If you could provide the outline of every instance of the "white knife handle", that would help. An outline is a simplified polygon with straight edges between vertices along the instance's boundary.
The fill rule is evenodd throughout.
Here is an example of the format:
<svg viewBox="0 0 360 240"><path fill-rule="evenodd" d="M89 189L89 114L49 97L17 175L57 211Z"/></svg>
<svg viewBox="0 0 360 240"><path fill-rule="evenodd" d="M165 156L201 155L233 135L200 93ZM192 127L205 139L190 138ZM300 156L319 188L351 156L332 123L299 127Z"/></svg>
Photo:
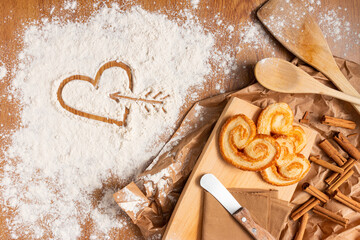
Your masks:
<svg viewBox="0 0 360 240"><path fill-rule="evenodd" d="M254 239L259 240L276 240L269 232L257 224L255 222L252 218L249 211L245 208L242 208L233 214L233 216L249 233Z"/></svg>

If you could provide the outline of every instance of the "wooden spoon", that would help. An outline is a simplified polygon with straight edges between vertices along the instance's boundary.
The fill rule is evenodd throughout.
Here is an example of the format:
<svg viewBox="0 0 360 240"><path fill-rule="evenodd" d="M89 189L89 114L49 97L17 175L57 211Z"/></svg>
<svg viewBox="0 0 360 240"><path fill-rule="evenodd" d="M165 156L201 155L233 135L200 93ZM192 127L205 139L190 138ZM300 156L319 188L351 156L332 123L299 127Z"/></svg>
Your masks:
<svg viewBox="0 0 360 240"><path fill-rule="evenodd" d="M295 0L270 0L257 11L257 15L260 20L279 42L291 52L298 57L324 74L342 91L352 96L360 97L360 95L343 75L338 67L326 41L318 25L313 19L304 7L301 1ZM360 113L360 105L353 105L359 113Z"/></svg>
<svg viewBox="0 0 360 240"><path fill-rule="evenodd" d="M326 95L330 96L346 101L356 104L360 104L360 98L355 97L333 89L326 86L322 84L316 80L304 71L287 61L277 58L267 58L258 62L255 67L255 75L260 84L267 88L277 92L288 93L310 93Z"/></svg>

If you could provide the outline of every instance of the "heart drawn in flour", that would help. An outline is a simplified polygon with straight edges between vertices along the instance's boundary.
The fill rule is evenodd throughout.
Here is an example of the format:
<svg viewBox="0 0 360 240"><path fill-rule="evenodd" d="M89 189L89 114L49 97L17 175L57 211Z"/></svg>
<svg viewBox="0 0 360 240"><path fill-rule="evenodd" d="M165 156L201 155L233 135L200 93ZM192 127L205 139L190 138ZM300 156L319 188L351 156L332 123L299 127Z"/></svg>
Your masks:
<svg viewBox="0 0 360 240"><path fill-rule="evenodd" d="M129 112L129 108L125 108L122 121L117 120L112 118L102 116L90 113L80 110L76 109L65 103L62 96L64 87L70 82L75 81L84 81L89 83L97 90L99 87L99 82L104 71L111 68L117 67L121 68L125 70L128 77L128 87L132 93L133 89L133 78L131 70L129 66L124 63L116 61L110 61L101 66L99 70L98 70L94 79L90 77L82 75L73 75L63 80L60 85L57 91L57 98L61 106L66 110L76 115L87 118L112 124L115 124L119 126L126 126L126 122Z"/></svg>

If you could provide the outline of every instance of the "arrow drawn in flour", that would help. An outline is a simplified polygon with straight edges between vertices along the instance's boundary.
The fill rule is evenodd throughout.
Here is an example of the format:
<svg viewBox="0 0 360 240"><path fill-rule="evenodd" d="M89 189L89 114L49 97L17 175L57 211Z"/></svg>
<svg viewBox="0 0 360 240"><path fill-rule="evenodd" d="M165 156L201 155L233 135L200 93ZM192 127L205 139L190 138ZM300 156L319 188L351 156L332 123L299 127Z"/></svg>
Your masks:
<svg viewBox="0 0 360 240"><path fill-rule="evenodd" d="M158 92L155 94L153 94L152 90L151 90L146 93L144 98L140 98L127 96L123 95L122 96L120 92L114 92L116 93L109 94L109 97L118 103L119 101L120 103L120 99L125 99L131 101L137 102L141 102L145 103L144 107L147 112L150 112L150 110L147 106L149 105L153 107L156 111L159 111L161 106L161 110L165 113L167 113L166 109L164 107L165 102L163 101L171 95L167 95L162 97L160 96L164 95L162 91ZM151 95L155 95L152 98Z"/></svg>

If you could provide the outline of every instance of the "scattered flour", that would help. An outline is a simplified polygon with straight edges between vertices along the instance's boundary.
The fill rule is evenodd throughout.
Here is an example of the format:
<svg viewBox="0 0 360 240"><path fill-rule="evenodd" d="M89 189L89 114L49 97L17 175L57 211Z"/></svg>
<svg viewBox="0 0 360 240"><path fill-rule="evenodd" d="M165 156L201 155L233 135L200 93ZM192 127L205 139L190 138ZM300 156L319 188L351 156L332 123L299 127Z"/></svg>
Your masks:
<svg viewBox="0 0 360 240"><path fill-rule="evenodd" d="M119 217L120 209L112 199L112 194L118 189L102 188L109 178L126 179L135 175L145 167L147 162L160 151L166 139L173 133L180 109L189 94L194 98L199 97L192 91L202 85L212 72L210 60L223 72L229 72L227 61L232 59L216 49L214 35L205 31L203 26L187 13L185 22L170 19L165 15L149 12L135 6L124 12L117 7L103 7L85 22L41 21L41 24L30 24L23 35L24 48L18 57L19 62L10 89L12 94L21 101L21 128L15 131L11 137L12 144L6 148L6 162L1 180L2 198L9 211L15 211L15 217L6 219L14 238L29 238L76 239L81 235L82 216L90 216L94 223L95 232L91 237L104 236L114 227L120 228L126 225ZM63 97L66 103L81 110L107 117L122 119L124 108L129 106L130 110L126 127L121 127L80 117L69 113L60 106L56 97L57 88L62 80L74 74L80 74L94 78L97 71L104 63L111 60L125 61L133 70L134 84L132 93L128 88L128 80L124 70L117 68L107 69L100 78L98 91L85 81L74 81L65 86ZM149 105L150 113L145 110L146 103L135 101L125 100L118 103L108 98L109 93L118 92L127 96L144 98L150 90L153 94L160 92L170 95L164 104L166 112ZM99 189L103 190L100 202L94 207L92 203L92 194ZM66 2L65 7L76 9L76 2ZM158 183L159 188L167 186L160 179Z"/></svg>
<svg viewBox="0 0 360 240"><path fill-rule="evenodd" d="M0 80L2 80L7 74L7 70L4 64L4 62L3 64L0 60Z"/></svg>
<svg viewBox="0 0 360 240"><path fill-rule="evenodd" d="M81 217L89 215L94 222L96 231L90 239L101 239L113 228L126 227L126 223L120 218L120 209L111 198L116 189L103 189L101 201L94 208L91 195L98 189L102 189L105 182L112 176L119 179L128 179L140 172L160 150L164 152L170 149L162 149L164 141L158 140L164 136L169 137L173 133L180 109L186 99L197 100L199 96L194 90L201 88L208 76L221 72L226 75L237 68L230 46L220 50L215 47L217 35L206 30L189 11L184 11L185 22L170 19L165 15L148 12L137 6L125 11L121 10L117 4L111 4L112 8L102 7L85 23L43 19L40 23L29 25L24 34L24 48L18 57L19 62L9 93L22 101L21 128L11 134L12 144L7 147L4 171L1 177L2 198L6 207L16 212L15 217L6 219L13 238L25 239L29 236L36 238L45 238L51 231L53 239L75 239L81 235ZM132 67L134 78L134 89L130 92L127 76L122 69L112 68L105 71L96 90L84 81L75 81L64 88L64 99L66 103L78 109L103 116L122 120L125 107L131 108L126 127L120 127L76 116L62 109L56 98L56 90L63 79L75 74L85 75L93 78L101 65L110 60L123 61ZM270 50L275 56L277 44L257 19L231 26L217 15L213 22L225 29L231 36L239 39L237 52L241 53L245 48ZM352 26L334 10L319 13L317 17L325 36L337 41L346 39L359 45L360 33L352 31ZM118 104L107 96L114 92L136 98L154 97L159 92L170 95L164 102L165 113L160 108L138 101L122 100ZM169 185L164 179L170 172L161 172L156 175L143 177L145 181L151 181L156 185L147 187L151 190L164 189ZM305 1L308 10L312 12L321 6L321 1ZM64 10L76 10L78 2L69 0L64 3ZM7 75L7 69L0 64L0 79ZM191 7L198 8L199 0L191 0ZM168 145L175 145L182 138L181 134ZM223 79L219 81L214 88L220 92ZM274 19L280 28L284 22L280 19ZM126 206L136 211L138 204ZM8 135L1 133L1 138Z"/></svg>
<svg viewBox="0 0 360 240"><path fill-rule="evenodd" d="M127 201L128 202L124 202L120 203L121 208L128 212L128 211L133 212L135 217L137 217L136 216L140 210L144 208L144 204L145 205L149 204L142 198L136 195L130 191L126 188L123 189L124 196L126 196L127 197L123 199Z"/></svg>
<svg viewBox="0 0 360 240"><path fill-rule="evenodd" d="M198 3L199 5L200 0L191 0L191 4L194 9L197 9L198 7Z"/></svg>
<svg viewBox="0 0 360 240"><path fill-rule="evenodd" d="M330 45L336 46L339 41L346 41L344 50L342 48L339 56L347 57L347 53L360 44L360 40L359 25L356 26L351 24L347 19L347 9L339 6L337 9L328 9L321 6L321 1L307 0L303 0L304 5L317 21L325 37ZM315 9L318 14L314 15ZM358 29L357 31L354 29Z"/></svg>
<svg viewBox="0 0 360 240"><path fill-rule="evenodd" d="M120 228L126 225L126 224L127 223L120 219L116 219L121 215L121 211L116 203L113 198L113 193L114 195L115 191L110 189L107 189L104 194L101 200L95 209L93 209L91 214L93 219L98 227L100 229L104 232L108 232L109 231L113 228ZM104 217L104 215L106 216L108 217Z"/></svg>
<svg viewBox="0 0 360 240"><path fill-rule="evenodd" d="M52 15L54 13L55 7L52 7L50 10L49 14Z"/></svg>
<svg viewBox="0 0 360 240"><path fill-rule="evenodd" d="M357 33L352 31L351 25L350 27L350 22L346 21L345 16L339 16L338 12L334 10L329 10L331 11L325 12L326 13L320 15L319 20L319 24L326 38L331 39L335 42L337 42L345 38L349 39L348 38ZM355 43L358 44L359 42Z"/></svg>
<svg viewBox="0 0 360 240"><path fill-rule="evenodd" d="M77 6L77 1L71 1L69 0L65 2L64 5L64 10L74 10L72 11L76 10Z"/></svg>
<svg viewBox="0 0 360 240"><path fill-rule="evenodd" d="M351 49L360 44L359 32L354 30L356 26L351 26L350 22L346 20L346 12L347 10L340 7L337 9L327 9L322 7L320 1L308 0L302 0L306 10L315 18L329 44L335 46L338 41L346 39L345 47L340 56L346 57L347 54ZM276 52L277 44L265 29L263 25L256 19L244 23L240 25L239 32L240 44L245 43L255 49L267 49L271 51L273 56L274 56ZM299 11L293 7L293 2L289 0L285 2L289 5L290 9L288 13L293 18L289 21L294 21L293 27L297 26L297 22L303 21L305 16L306 16L304 12ZM287 22L280 16L270 16L268 19L268 23L279 32L287 25L292 23ZM278 33L277 38L283 38L285 42L290 40L279 34ZM244 48L239 45L236 50L240 51ZM280 11L285 11L284 8L280 8Z"/></svg>
<svg viewBox="0 0 360 240"><path fill-rule="evenodd" d="M269 34L265 30L264 26L257 20L252 20L254 21L249 21L244 23L240 26L238 31L240 42L239 46L238 46L236 51L241 52L244 47L250 48L255 50L262 49L267 49L272 52L272 56L275 56L275 52L277 47L277 44Z"/></svg>
<svg viewBox="0 0 360 240"><path fill-rule="evenodd" d="M167 168L163 169L159 172L155 174L151 175L149 174L142 177L142 181L143 179L145 183L144 185L150 193L154 194L155 192L153 191L158 191L158 193L162 194L163 197L166 197L165 196L166 191L164 191L166 186L167 187L169 183L170 182L167 182L172 180L168 178L170 175L169 169L165 169ZM173 168L172 166L171 171L174 171L174 167ZM175 163L174 163L172 164L177 164Z"/></svg>

